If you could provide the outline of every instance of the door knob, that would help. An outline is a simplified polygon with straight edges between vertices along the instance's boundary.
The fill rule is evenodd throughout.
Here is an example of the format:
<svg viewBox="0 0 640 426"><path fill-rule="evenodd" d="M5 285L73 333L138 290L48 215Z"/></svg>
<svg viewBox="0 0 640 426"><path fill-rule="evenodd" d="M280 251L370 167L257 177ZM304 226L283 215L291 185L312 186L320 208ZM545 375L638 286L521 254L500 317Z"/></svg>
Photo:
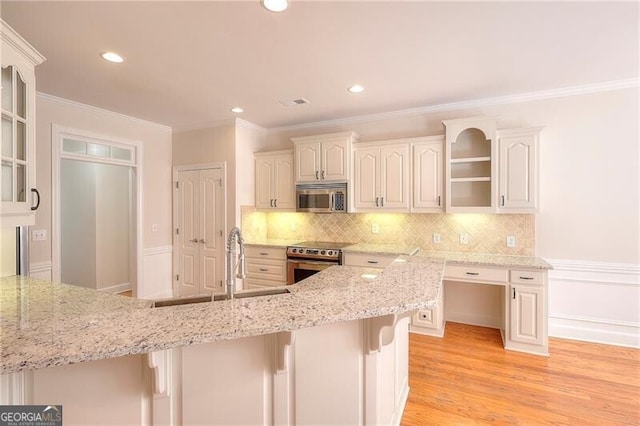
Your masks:
<svg viewBox="0 0 640 426"><path fill-rule="evenodd" d="M200 239L199 242L203 244L207 243L206 242L204 239Z"/></svg>
<svg viewBox="0 0 640 426"><path fill-rule="evenodd" d="M189 241L194 243L198 243L198 239L196 237L195 239L189 240Z"/></svg>

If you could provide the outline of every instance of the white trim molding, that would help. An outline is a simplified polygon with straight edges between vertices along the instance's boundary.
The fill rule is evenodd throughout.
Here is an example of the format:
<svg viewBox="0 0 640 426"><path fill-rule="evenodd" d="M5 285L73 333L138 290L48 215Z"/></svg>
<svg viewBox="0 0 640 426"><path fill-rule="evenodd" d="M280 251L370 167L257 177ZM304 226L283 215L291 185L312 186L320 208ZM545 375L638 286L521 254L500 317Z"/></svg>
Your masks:
<svg viewBox="0 0 640 426"><path fill-rule="evenodd" d="M52 281L52 276L53 266L52 262L39 262L35 263L31 263L29 269L29 276L33 278L45 280Z"/></svg>
<svg viewBox="0 0 640 426"><path fill-rule="evenodd" d="M173 296L173 276L172 267L173 247L170 245L146 248L143 251L143 281L144 285L139 290L138 298L151 299L159 299Z"/></svg>
<svg viewBox="0 0 640 426"><path fill-rule="evenodd" d="M609 263L574 260L548 260L555 268L549 272L549 336L622 346L640 348L640 264Z"/></svg>

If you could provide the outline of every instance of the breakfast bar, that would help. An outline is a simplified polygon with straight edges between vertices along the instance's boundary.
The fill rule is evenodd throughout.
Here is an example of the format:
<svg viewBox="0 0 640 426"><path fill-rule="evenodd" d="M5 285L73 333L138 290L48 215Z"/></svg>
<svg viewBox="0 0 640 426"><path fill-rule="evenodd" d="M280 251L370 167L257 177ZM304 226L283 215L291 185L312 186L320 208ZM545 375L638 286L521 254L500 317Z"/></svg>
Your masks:
<svg viewBox="0 0 640 426"><path fill-rule="evenodd" d="M224 424L233 423L256 424L386 424L399 422L408 393L408 322L415 311L435 308L442 286L444 260L400 256L384 269L335 265L291 287L286 294L155 308L149 302L99 293L81 288L20 277L8 277L0 279L1 399L2 404L62 404L65 408L65 424Z"/></svg>

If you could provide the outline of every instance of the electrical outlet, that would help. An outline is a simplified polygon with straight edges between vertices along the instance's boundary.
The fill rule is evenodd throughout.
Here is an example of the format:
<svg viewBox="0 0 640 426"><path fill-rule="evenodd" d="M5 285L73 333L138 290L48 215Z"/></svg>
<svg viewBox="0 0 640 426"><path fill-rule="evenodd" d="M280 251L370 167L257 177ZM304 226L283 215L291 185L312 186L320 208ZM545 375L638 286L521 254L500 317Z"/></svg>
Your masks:
<svg viewBox="0 0 640 426"><path fill-rule="evenodd" d="M468 234L463 233L459 235L459 240L460 244L465 245L467 245L469 242L469 238Z"/></svg>
<svg viewBox="0 0 640 426"><path fill-rule="evenodd" d="M297 229L297 222L293 221L292 221L290 225L290 230L292 231L296 231Z"/></svg>
<svg viewBox="0 0 640 426"><path fill-rule="evenodd" d="M47 231L45 230L33 230L32 233L32 241L45 241L47 237Z"/></svg>
<svg viewBox="0 0 640 426"><path fill-rule="evenodd" d="M507 247L514 248L516 247L516 240L515 236L507 236L506 241L506 243Z"/></svg>
<svg viewBox="0 0 640 426"><path fill-rule="evenodd" d="M437 244L441 242L441 237L439 233L433 233L432 235L432 239L433 243Z"/></svg>
<svg viewBox="0 0 640 426"><path fill-rule="evenodd" d="M152 232L157 232L158 230L158 224L152 224Z"/></svg>
<svg viewBox="0 0 640 426"><path fill-rule="evenodd" d="M374 234L378 234L379 232L379 225L375 223L373 225L372 223L371 232Z"/></svg>

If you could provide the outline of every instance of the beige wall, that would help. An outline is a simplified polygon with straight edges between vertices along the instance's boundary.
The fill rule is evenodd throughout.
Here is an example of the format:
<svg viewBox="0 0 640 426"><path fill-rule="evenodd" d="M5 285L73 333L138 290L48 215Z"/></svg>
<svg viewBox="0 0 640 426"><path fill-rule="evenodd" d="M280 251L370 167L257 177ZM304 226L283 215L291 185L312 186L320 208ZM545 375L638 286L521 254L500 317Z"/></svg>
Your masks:
<svg viewBox="0 0 640 426"><path fill-rule="evenodd" d="M34 229L46 229L48 237L46 241L31 243L31 263L51 262L52 203L51 198L51 125L55 124L104 136L141 142L143 154L143 174L142 178L143 204L143 248L149 248L170 246L172 242L171 225L171 129L167 127L56 98L45 95L38 95L36 108L37 178L37 186L41 193L42 203L36 215L36 224ZM152 224L158 224L157 232L152 232Z"/></svg>
<svg viewBox="0 0 640 426"><path fill-rule="evenodd" d="M289 139L293 137L348 130L360 132L363 141L443 134L442 120L475 116L497 115L499 128L534 126L544 126L540 148L541 177L540 182L540 212L536 217L536 254L547 258L629 263L640 263L639 238L639 178L638 89L624 89L567 97L443 112L423 113L400 117L365 121L353 120L321 126L268 131L268 143L271 149L291 148Z"/></svg>

